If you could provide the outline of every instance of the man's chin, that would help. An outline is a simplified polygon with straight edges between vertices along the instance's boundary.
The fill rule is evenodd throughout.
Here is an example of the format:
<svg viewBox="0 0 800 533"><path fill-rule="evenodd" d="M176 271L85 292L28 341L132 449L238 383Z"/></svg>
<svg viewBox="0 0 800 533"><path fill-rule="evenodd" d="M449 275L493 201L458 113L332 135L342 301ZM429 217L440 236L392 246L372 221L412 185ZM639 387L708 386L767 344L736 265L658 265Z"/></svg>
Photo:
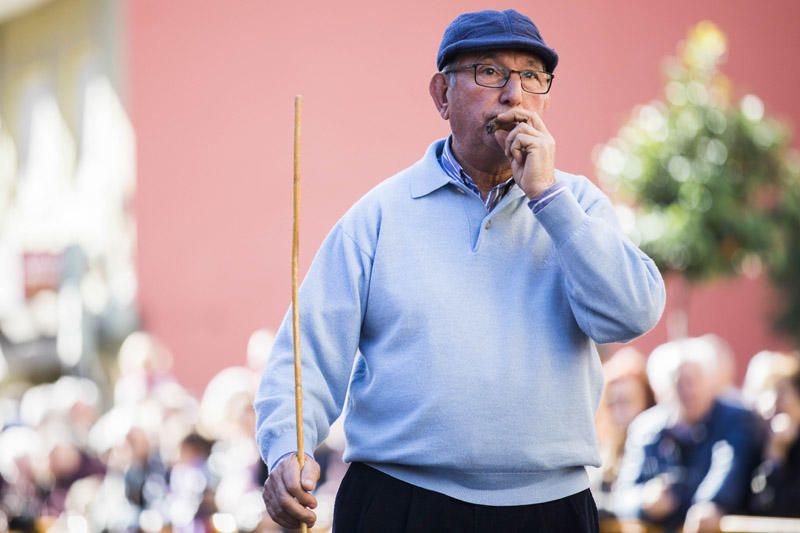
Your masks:
<svg viewBox="0 0 800 533"><path fill-rule="evenodd" d="M485 144L489 150L490 154L499 158L506 159L505 154L504 147L497 139L494 134L487 134L485 138L486 140Z"/></svg>
<svg viewBox="0 0 800 533"><path fill-rule="evenodd" d="M489 155L491 157L502 157L504 160L506 156L505 151L497 140L494 135L489 135L486 140L486 143L484 143L488 149Z"/></svg>

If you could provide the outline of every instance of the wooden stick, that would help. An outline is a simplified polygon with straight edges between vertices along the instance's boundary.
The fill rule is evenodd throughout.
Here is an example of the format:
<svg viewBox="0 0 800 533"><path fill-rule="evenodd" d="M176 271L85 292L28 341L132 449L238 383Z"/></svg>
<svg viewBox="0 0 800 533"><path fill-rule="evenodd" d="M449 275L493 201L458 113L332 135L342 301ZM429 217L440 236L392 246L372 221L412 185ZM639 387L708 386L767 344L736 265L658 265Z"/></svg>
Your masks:
<svg viewBox="0 0 800 533"><path fill-rule="evenodd" d="M302 99L301 95L296 95L294 102L294 139L293 162L293 234L292 257L292 309L294 356L295 391L297 449L297 458L301 474L305 462L302 405L302 389L298 299L298 266L299 244L300 176L299 170L300 156L300 140ZM308 531L307 524L301 523L300 531L304 533Z"/></svg>

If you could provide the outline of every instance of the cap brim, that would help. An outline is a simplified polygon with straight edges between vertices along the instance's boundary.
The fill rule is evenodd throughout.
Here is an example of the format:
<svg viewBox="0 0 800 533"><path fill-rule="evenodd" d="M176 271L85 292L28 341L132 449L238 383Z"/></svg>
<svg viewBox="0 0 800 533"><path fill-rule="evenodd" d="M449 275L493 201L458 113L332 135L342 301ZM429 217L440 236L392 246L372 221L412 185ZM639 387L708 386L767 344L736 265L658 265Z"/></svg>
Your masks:
<svg viewBox="0 0 800 533"><path fill-rule="evenodd" d="M553 73L558 63L558 55L554 50L542 44L532 43L529 39L519 38L506 38L500 39L488 40L484 38L480 38L469 40L463 40L453 44L442 51L441 58L438 62L437 66L440 70L449 62L458 55L464 53L471 53L476 51L505 49L522 50L533 54L542 59L546 70Z"/></svg>

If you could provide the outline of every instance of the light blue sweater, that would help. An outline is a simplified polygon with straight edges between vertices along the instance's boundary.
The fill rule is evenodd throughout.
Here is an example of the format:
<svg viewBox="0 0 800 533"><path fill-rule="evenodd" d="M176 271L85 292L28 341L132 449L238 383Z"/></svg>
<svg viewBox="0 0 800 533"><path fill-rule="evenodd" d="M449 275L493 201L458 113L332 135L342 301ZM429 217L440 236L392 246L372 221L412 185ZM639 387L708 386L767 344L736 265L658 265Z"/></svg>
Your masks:
<svg viewBox="0 0 800 533"><path fill-rule="evenodd" d="M666 297L662 278L651 260L622 235L609 200L587 178L557 171L556 178L568 188L534 216L522 191L515 185L490 214L476 197L448 178L437 162L443 140L433 143L420 161L377 186L354 205L333 228L317 254L299 291L306 450L309 454L327 436L330 424L345 407L346 461L362 461L396 478L464 501L488 505L520 505L559 499L588 487L584 465L599 465L593 420L603 381L595 343L628 341L653 327L662 313ZM270 467L281 456L295 449L292 326L289 312L281 326L256 398L257 438L263 459Z"/></svg>

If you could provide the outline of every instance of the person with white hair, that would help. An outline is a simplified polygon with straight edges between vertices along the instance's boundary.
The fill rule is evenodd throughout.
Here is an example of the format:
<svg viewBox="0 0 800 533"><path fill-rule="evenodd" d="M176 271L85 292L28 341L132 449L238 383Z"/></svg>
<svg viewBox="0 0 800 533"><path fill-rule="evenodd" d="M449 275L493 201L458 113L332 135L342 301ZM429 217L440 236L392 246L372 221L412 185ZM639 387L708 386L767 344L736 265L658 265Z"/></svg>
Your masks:
<svg viewBox="0 0 800 533"><path fill-rule="evenodd" d="M657 348L653 353L666 378L656 388L659 404L641 414L630 426L615 496L615 509L621 517L634 517L658 524L667 531L679 529L685 520L684 531L717 531L720 517L725 513L742 511L746 503L749 476L756 464L761 443L762 428L756 416L745 408L722 397L717 378L719 369L718 345L709 336L670 342Z"/></svg>

